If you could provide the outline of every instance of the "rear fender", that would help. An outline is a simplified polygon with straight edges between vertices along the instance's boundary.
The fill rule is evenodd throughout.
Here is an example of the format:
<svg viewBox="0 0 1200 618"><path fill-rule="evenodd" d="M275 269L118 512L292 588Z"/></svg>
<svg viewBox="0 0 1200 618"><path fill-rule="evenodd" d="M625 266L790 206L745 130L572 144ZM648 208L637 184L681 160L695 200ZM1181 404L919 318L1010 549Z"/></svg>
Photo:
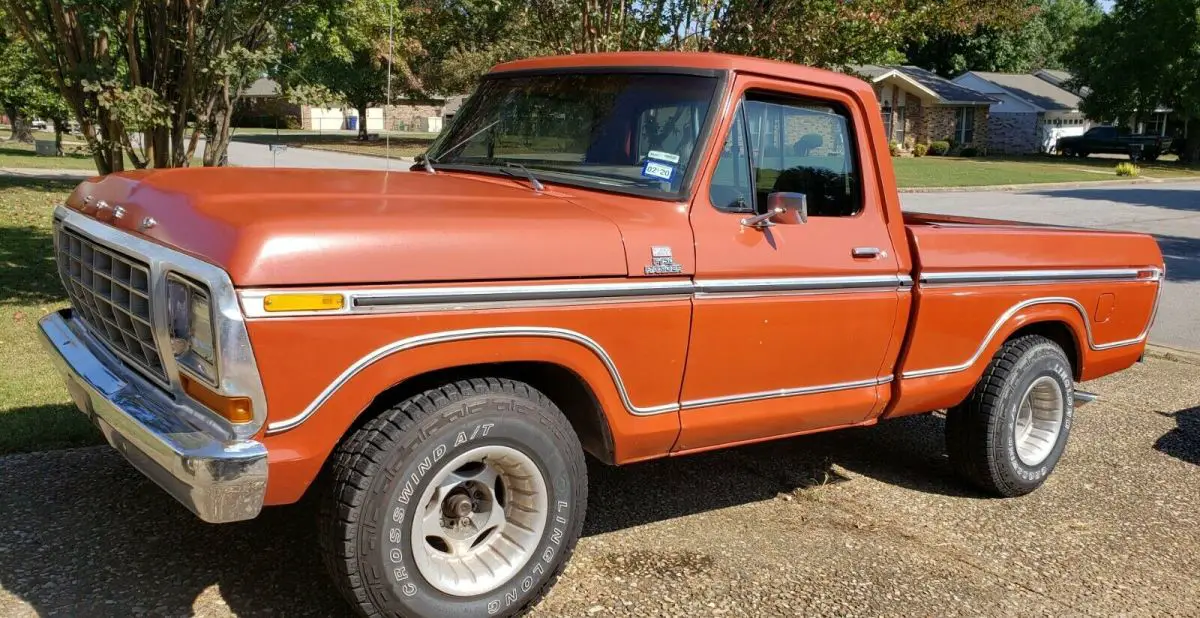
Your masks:
<svg viewBox="0 0 1200 618"><path fill-rule="evenodd" d="M1083 310L1070 300L1065 298L1060 300L1038 299L1036 303L1011 309L1007 316L1002 316L972 357L962 364L946 368L943 372L930 375L903 375L895 382L897 391L893 404L883 413L883 419L917 414L952 407L962 402L976 385L996 353L1005 342L1024 329L1033 329L1038 325L1063 324L1070 332L1072 349L1064 350L1070 358L1076 359L1075 373L1077 378L1087 375L1088 364L1097 353L1090 349Z"/></svg>

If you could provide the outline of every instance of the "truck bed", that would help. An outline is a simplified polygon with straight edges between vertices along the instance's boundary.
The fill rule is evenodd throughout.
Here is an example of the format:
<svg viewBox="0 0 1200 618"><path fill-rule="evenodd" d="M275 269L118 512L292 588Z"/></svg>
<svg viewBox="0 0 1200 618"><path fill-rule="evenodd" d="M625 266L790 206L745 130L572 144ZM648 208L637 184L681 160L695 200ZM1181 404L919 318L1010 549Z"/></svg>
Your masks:
<svg viewBox="0 0 1200 618"><path fill-rule="evenodd" d="M913 307L907 339L896 370L898 392L885 415L896 416L953 405L965 397L1000 344L1022 328L1057 339L1072 359L1077 380L1091 379L1128 367L1142 355L1165 268L1158 246L1152 237L1140 234L1035 225L996 220L907 213L904 218L914 265Z"/></svg>

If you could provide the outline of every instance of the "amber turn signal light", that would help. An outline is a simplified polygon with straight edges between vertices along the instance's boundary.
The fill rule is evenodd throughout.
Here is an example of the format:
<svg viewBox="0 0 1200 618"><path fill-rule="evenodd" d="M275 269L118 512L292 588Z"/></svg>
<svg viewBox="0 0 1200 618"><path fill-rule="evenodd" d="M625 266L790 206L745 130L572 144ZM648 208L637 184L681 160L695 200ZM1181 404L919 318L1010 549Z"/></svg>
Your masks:
<svg viewBox="0 0 1200 618"><path fill-rule="evenodd" d="M180 378L184 392L194 399L233 423L247 423L253 421L253 413L251 401L245 397L227 397L211 390L185 374L181 374Z"/></svg>
<svg viewBox="0 0 1200 618"><path fill-rule="evenodd" d="M344 295L339 294L269 294L263 298L263 307L266 312L298 311L322 311L341 310L345 305Z"/></svg>

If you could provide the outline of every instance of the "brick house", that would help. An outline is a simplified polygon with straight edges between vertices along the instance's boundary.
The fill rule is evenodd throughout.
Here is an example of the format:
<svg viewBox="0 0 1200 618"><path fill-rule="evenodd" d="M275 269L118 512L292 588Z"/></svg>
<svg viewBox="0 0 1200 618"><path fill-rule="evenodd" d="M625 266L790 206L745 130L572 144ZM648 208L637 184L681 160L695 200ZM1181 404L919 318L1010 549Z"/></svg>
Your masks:
<svg viewBox="0 0 1200 618"><path fill-rule="evenodd" d="M236 127L287 128L298 128L301 111L300 106L291 103L282 96L280 85L275 81L268 78L259 78L247 86L242 90L233 110L232 125Z"/></svg>
<svg viewBox="0 0 1200 618"><path fill-rule="evenodd" d="M879 100L886 135L890 141L899 144L903 150L910 150L914 144L943 140L952 141L956 147L984 148L987 143L989 107L995 100L987 95L954 83L931 72L914 66L895 66L863 65L852 68L856 73L871 83Z"/></svg>
<svg viewBox="0 0 1200 618"><path fill-rule="evenodd" d="M1091 126L1091 122L1080 109L1081 96L1064 88L1071 76L1061 71L1042 70L1034 73L1022 74L969 71L952 80L959 85L987 94L995 99L990 111L988 146L990 153L1020 154L1050 152L1060 137L1081 135Z"/></svg>

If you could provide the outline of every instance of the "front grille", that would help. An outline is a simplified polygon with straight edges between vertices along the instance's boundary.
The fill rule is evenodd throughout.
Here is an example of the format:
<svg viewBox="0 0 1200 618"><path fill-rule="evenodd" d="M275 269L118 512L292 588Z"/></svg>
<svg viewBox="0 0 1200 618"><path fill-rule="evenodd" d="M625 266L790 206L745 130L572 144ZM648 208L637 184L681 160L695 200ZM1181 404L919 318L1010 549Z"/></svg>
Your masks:
<svg viewBox="0 0 1200 618"><path fill-rule="evenodd" d="M165 371L152 334L149 287L149 268L147 264L98 244L75 232L60 226L57 231L57 264L74 311L125 361L160 382L166 382Z"/></svg>

